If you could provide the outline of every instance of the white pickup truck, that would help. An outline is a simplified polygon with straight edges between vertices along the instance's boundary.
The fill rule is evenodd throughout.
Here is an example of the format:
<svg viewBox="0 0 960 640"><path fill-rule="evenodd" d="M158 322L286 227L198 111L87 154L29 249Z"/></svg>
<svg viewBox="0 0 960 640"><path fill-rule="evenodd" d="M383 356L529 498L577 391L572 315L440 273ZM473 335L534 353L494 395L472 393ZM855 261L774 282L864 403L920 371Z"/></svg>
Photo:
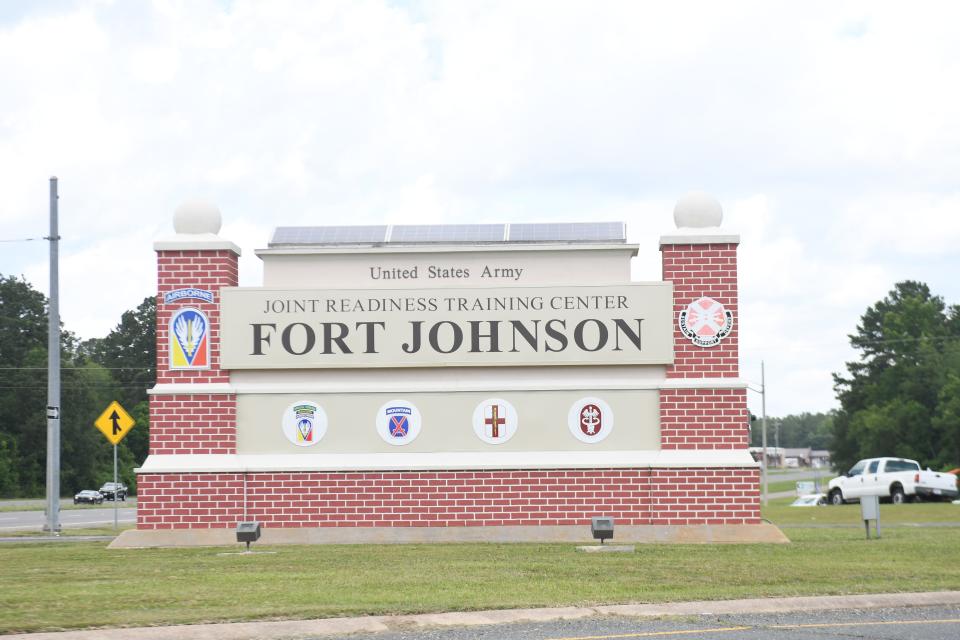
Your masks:
<svg viewBox="0 0 960 640"><path fill-rule="evenodd" d="M899 504L913 498L952 499L958 495L957 476L949 473L940 473L929 470L924 471L916 461L899 458L882 457L862 460L856 463L845 475L830 480L827 496L829 504L838 505L850 500L858 500L862 496L876 495L882 498L890 498L892 503Z"/></svg>

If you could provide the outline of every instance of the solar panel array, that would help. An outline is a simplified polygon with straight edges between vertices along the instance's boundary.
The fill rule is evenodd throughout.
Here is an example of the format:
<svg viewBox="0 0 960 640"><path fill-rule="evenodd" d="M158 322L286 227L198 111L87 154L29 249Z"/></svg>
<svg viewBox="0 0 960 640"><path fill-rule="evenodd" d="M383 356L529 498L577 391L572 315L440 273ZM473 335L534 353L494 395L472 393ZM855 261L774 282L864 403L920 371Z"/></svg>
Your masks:
<svg viewBox="0 0 960 640"><path fill-rule="evenodd" d="M389 239L390 243L420 243L475 242L495 242L504 240L505 225L499 224L457 224L455 225L397 225L392 227Z"/></svg>
<svg viewBox="0 0 960 640"><path fill-rule="evenodd" d="M323 226L301 227L277 227L270 245L319 245L342 244L367 244L383 242L388 228L386 225L371 225L367 226Z"/></svg>
<svg viewBox="0 0 960 640"><path fill-rule="evenodd" d="M571 242L625 241L625 224L621 222L590 222L586 223L532 223L510 224L509 240L516 242L562 241Z"/></svg>
<svg viewBox="0 0 960 640"><path fill-rule="evenodd" d="M625 224L621 222L586 222L582 223L546 223L494 224L333 226L299 227L277 227L268 246L341 245L402 244L500 243L573 242L626 242Z"/></svg>

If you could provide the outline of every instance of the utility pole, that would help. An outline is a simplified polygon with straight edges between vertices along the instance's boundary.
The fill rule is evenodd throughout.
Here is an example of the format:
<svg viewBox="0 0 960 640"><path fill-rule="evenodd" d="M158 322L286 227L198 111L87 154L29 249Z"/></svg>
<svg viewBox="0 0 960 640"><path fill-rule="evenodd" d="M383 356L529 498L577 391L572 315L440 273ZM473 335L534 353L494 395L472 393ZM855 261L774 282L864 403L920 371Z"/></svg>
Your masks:
<svg viewBox="0 0 960 640"><path fill-rule="evenodd" d="M767 441L767 421L765 405L766 394L764 361L761 361L761 389L762 411L762 446L763 450L762 461L763 491L763 504L765 507L768 503L768 486Z"/></svg>
<svg viewBox="0 0 960 640"><path fill-rule="evenodd" d="M59 535L61 528L59 519L60 477L60 333L59 302L58 243L60 238L58 232L58 200L57 177L50 177L50 235L46 238L49 242L49 261L50 289L48 315L48 400L46 409L47 413L47 459L46 492L47 501L45 530L52 535Z"/></svg>

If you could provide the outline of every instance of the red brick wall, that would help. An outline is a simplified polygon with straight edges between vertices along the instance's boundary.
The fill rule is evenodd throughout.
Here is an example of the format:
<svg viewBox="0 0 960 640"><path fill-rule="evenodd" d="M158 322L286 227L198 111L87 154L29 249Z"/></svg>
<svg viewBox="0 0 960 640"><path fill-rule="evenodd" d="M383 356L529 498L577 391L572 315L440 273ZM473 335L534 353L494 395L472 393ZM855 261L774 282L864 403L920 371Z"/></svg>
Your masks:
<svg viewBox="0 0 960 640"><path fill-rule="evenodd" d="M157 349L157 384L229 383L229 373L220 369L220 346L219 342L220 320L220 288L238 285L238 255L230 250L202 250L198 251L158 251ZM233 395L164 395L150 397L150 454L207 454L236 452L236 401ZM174 311L187 306L199 308L209 319L208 336L210 343L210 368L205 370L170 370L169 365L169 323ZM191 287L211 291L214 295L213 303L192 299L180 300L168 305L163 303L164 295L170 291Z"/></svg>
<svg viewBox="0 0 960 640"><path fill-rule="evenodd" d="M198 394L194 395L153 395L150 401L150 455L187 454L230 454L236 452L236 396L224 394L207 395Z"/></svg>
<svg viewBox="0 0 960 640"><path fill-rule="evenodd" d="M652 514L649 524L659 525L714 524L759 524L759 471L755 469L654 469L649 480L649 491Z"/></svg>
<svg viewBox="0 0 960 640"><path fill-rule="evenodd" d="M750 469L696 469L628 469L342 472L282 473L249 473L247 480L247 519L260 521L267 527L392 527L588 525L594 515L612 515L620 525L759 524L757 471ZM144 493L138 503L138 529L234 527L243 517L243 478L241 474L197 474L169 475L147 474L138 478Z"/></svg>
<svg viewBox="0 0 960 640"><path fill-rule="evenodd" d="M666 449L743 449L749 447L749 414L747 409L745 389L662 389L660 393L660 416L661 448Z"/></svg>
<svg viewBox="0 0 960 640"><path fill-rule="evenodd" d="M692 378L737 377L739 373L738 339L739 333L737 274L737 244L687 245L665 245L661 247L663 280L674 282L674 296L673 321L675 359L673 365L667 367L667 378ZM733 313L734 324L730 334L714 347L700 347L694 344L679 331L678 316L692 302L701 297L709 297L723 304L725 308Z"/></svg>

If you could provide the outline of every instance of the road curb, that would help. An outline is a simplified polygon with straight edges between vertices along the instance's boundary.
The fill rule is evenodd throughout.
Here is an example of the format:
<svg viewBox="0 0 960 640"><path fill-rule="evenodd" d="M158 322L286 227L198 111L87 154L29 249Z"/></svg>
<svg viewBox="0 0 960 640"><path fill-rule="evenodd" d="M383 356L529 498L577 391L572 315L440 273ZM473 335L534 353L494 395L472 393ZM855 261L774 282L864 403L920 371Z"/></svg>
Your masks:
<svg viewBox="0 0 960 640"><path fill-rule="evenodd" d="M541 622L578 619L601 616L648 617L652 618L697 615L721 615L899 607L940 606L960 605L960 591L942 591L938 592L775 598L647 604L500 610L393 616L376 616L311 620L232 623L108 629L5 635L0 637L36 640L286 640L349 634L445 627L467 627L525 622Z"/></svg>

